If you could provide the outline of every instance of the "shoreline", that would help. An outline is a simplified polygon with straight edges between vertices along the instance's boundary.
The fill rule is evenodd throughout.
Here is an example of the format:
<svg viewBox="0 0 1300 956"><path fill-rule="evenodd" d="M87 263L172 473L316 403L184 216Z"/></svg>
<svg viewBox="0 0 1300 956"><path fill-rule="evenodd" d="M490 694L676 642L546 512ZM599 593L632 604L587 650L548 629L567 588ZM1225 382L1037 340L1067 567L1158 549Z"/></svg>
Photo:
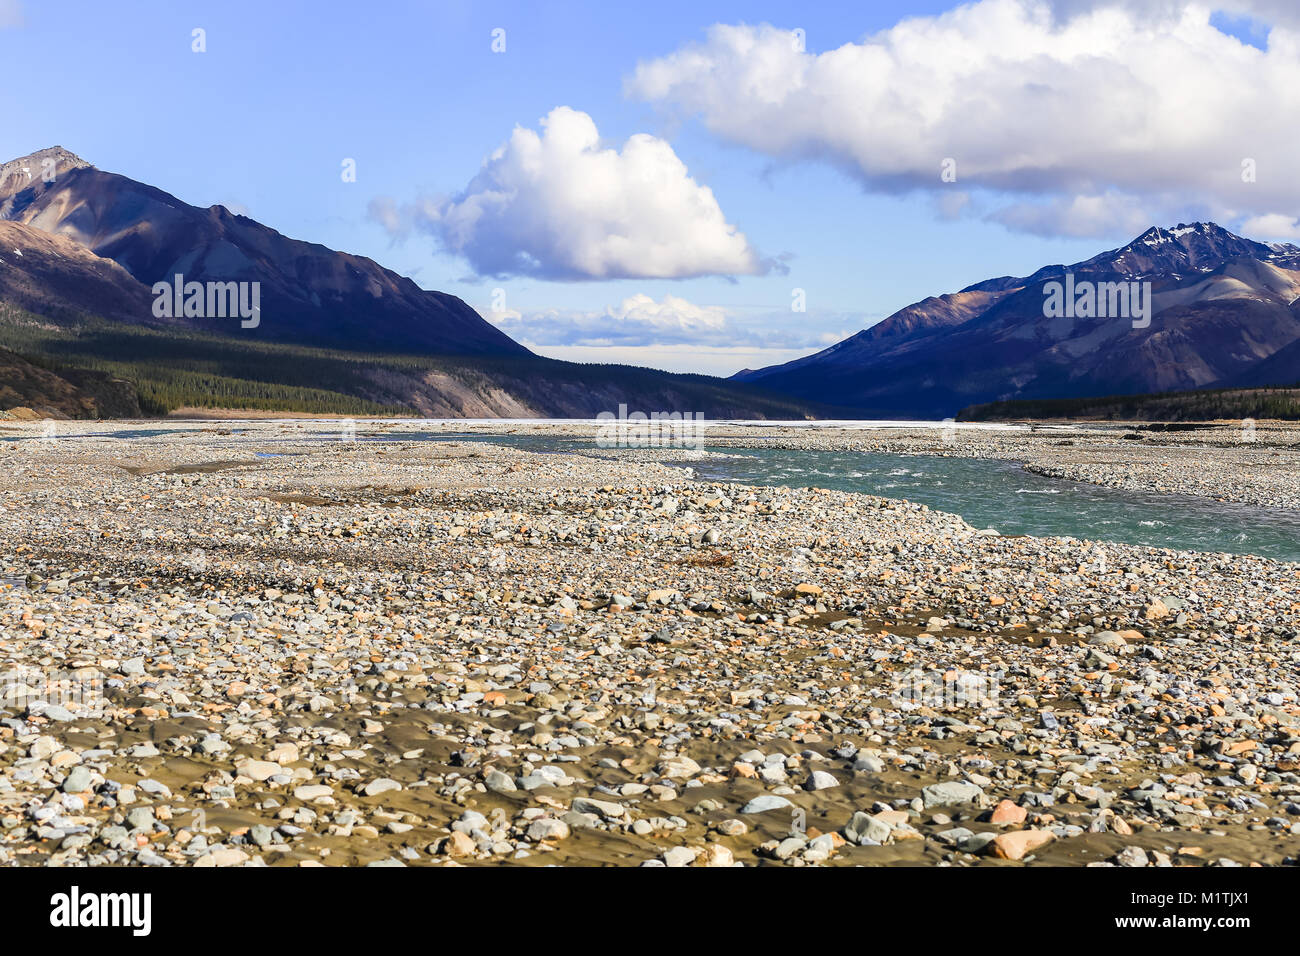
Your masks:
<svg viewBox="0 0 1300 956"><path fill-rule="evenodd" d="M1295 566L1257 558L1052 538L993 536L923 505L858 493L691 481L683 470L629 457L538 454L487 442L323 444L306 423L251 423L236 453L222 427L159 437L1 444L0 649L7 675L75 674L103 696L53 705L7 690L8 735L0 739L0 862L159 865L540 865L885 865L1286 863L1300 831L1300 709L1294 665L1300 622Z"/></svg>
<svg viewBox="0 0 1300 956"><path fill-rule="evenodd" d="M928 457L966 457L1011 461L1032 474L1140 493L1186 495L1271 508L1300 509L1300 464L1290 458L1300 452L1300 423L1257 422L1247 441L1239 423L1203 423L1218 426L1194 431L1140 431L1153 423L1094 423L956 424L945 438L945 423L784 423L705 422L704 444L801 450L862 451ZM305 428L312 425L322 434L338 433L340 422L350 422L364 434L376 429L395 440L405 431L580 437L595 436L599 422L574 420L329 419L307 416L271 416L237 419L206 417L59 423L58 428L74 434L111 428L125 431L187 425L228 428L240 424ZM601 449L604 454L629 454L642 460L673 457L673 449ZM6 434L29 434L41 425L15 421L0 424L0 439Z"/></svg>

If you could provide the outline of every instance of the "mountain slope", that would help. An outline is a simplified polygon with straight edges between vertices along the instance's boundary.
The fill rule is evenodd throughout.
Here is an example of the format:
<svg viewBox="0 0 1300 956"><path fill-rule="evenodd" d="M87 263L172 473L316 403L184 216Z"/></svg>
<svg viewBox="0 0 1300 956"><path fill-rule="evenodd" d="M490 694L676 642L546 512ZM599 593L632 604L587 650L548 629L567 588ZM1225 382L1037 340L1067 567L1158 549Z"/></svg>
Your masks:
<svg viewBox="0 0 1300 956"><path fill-rule="evenodd" d="M152 297L148 288L137 281L113 260L100 257L73 240L16 223L0 220L0 300L29 311L64 320L85 313L126 322L152 322Z"/></svg>
<svg viewBox="0 0 1300 956"><path fill-rule="evenodd" d="M137 387L143 409L158 416L180 408L254 409L345 416L418 414L434 417L591 417L624 404L639 410L697 411L712 418L772 418L843 417L844 412L719 379L622 366L576 364L529 356L421 356L377 353L371 354L254 340L244 337L87 319L63 325L0 303L0 344L71 377L76 369L130 381Z"/></svg>
<svg viewBox="0 0 1300 956"><path fill-rule="evenodd" d="M367 258L334 251L322 245L291 239L249 218L233 214L220 205L204 209L190 205L154 187L96 168L57 146L5 164L6 176L0 183L0 218L73 240L103 258L112 259L146 287L183 273L186 281L255 281L261 283L261 325L254 332L260 338L364 350L381 349L475 355L526 355L530 353L486 321L459 298L425 290ZM198 328L238 330L237 319L190 320ZM54 182L44 182L39 172L47 160L56 165Z"/></svg>
<svg viewBox="0 0 1300 956"><path fill-rule="evenodd" d="M966 406L993 401L1141 393L1244 383L1251 373L1300 339L1300 316L1292 306L1300 292L1300 249L1290 245L1272 246L1241 238L1211 223L1149 230L1129 244L1076 264L1047 266L1027 278L1001 277L903 309L878 325L815 355L743 375L743 380L803 398L854 407L885 417L948 417ZM1129 318L1044 316L1044 284L1069 274L1095 282L1151 282L1154 312L1150 327L1135 330ZM1280 362L1276 375L1298 364L1294 358ZM918 322L917 312L934 318Z"/></svg>
<svg viewBox="0 0 1300 956"><path fill-rule="evenodd" d="M127 383L102 373L58 370L40 367L5 349L0 348L0 418L6 417L6 410L24 408L42 417L71 418L134 417L143 414L134 388Z"/></svg>
<svg viewBox="0 0 1300 956"><path fill-rule="evenodd" d="M544 359L519 346L456 297L427 291L365 259L292 239L220 207L197 209L145 184L98 170L57 146L0 166L0 347L11 349L12 380L41 384L0 394L0 410L28 399L56 414L163 414L178 408L262 409L328 415L396 415L406 413L445 417L591 417L624 404L643 411L689 411L724 418L805 418L850 413L721 379L621 366L583 365ZM262 324L243 330L236 319L154 318L151 285L178 272L189 281L257 281L262 283ZM76 379L89 389L102 379L130 381L140 392L136 411L110 401L79 401Z"/></svg>
<svg viewBox="0 0 1300 956"><path fill-rule="evenodd" d="M746 370L733 376L735 380L756 382L765 378L777 368L786 373L807 367L819 369L824 365L851 367L867 362L878 356L915 349L918 344L980 315L1006 295L1006 291L965 290L961 292L932 297L906 307L879 323L818 353L762 370Z"/></svg>

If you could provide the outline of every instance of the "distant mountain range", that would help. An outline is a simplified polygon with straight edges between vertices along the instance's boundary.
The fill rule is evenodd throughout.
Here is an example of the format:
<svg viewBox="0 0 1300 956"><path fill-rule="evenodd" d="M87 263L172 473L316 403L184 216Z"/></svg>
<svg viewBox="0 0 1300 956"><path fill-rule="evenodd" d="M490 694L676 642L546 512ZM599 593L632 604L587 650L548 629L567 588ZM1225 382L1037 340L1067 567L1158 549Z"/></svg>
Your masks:
<svg viewBox="0 0 1300 956"><path fill-rule="evenodd" d="M733 380L756 384L800 398L859 409L863 415L888 418L944 418L981 403L1300 383L1300 246L1256 242L1236 235L1213 223L1198 223L1150 229L1126 245L1072 265L1049 265L1026 277L1000 277L908 306L876 325L818 353L780 365L738 373ZM1154 308L1149 327L1137 328L1126 317L1049 317L1044 307L1049 283L1060 282L1069 274L1077 282L1150 282Z"/></svg>
<svg viewBox="0 0 1300 956"><path fill-rule="evenodd" d="M418 414L440 417L591 417L624 404L641 411L689 411L722 418L945 418L973 405L1300 384L1300 246L1254 242L1209 222L1150 229L1126 245L1071 265L1050 265L1026 277L1003 276L916 303L828 349L782 365L740 372L730 380L614 365L583 365L544 359L515 342L455 296L424 289L368 259L297 240L222 207L197 208L149 185L99 169L58 146L0 165L0 385L0 410L20 403L57 415L163 414L178 409L217 407L326 414ZM237 319L155 315L153 285L181 274L188 283L259 283L261 322L243 329ZM1110 315L1054 312L1044 306L1054 282L1072 289L1090 283L1149 283L1153 308L1149 325Z"/></svg>
<svg viewBox="0 0 1300 956"><path fill-rule="evenodd" d="M61 415L123 414L131 399L114 391L123 382L136 390L142 410L154 414L194 406L353 414L415 413L443 417L590 417L623 404L640 411L694 411L713 417L804 418L827 413L818 404L707 376L681 375L617 365L580 365L538 357L503 333L456 296L424 289L370 260L288 237L223 207L198 208L144 183L97 169L66 149L56 146L0 165L0 349L0 374L20 383L27 403ZM238 319L155 315L153 286L179 275L188 283L258 283L261 312L257 328L241 328ZM0 411L21 390L0 391Z"/></svg>

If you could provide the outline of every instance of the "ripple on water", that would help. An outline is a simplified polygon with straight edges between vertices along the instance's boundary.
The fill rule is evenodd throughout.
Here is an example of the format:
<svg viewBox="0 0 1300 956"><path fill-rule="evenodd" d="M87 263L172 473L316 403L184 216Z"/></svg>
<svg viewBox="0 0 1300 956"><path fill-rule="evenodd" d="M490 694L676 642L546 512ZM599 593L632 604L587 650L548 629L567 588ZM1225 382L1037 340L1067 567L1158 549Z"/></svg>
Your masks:
<svg viewBox="0 0 1300 956"><path fill-rule="evenodd" d="M1003 534L1074 537L1185 550L1255 554L1283 561L1300 562L1300 513L1203 498L1133 492L1027 473L1015 462L962 458L933 458L919 469L901 455L727 447L727 457L699 463L699 479L800 487L810 485L907 499L962 516L976 528L993 527Z"/></svg>

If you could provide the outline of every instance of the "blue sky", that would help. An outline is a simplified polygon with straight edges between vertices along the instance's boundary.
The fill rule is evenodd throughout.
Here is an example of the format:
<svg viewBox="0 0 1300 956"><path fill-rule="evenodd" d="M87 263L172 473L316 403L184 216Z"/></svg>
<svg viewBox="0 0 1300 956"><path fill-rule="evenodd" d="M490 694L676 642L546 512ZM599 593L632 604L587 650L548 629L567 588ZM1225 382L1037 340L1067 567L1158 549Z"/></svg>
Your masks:
<svg viewBox="0 0 1300 956"><path fill-rule="evenodd" d="M100 167L156 185L195 205L223 203L289 235L366 255L430 288L456 293L542 353L586 360L616 360L725 374L816 350L916 300L996 275L1028 273L1047 263L1079 260L1130 239L1146 225L1212 216L1257 238L1294 238L1295 187L1275 174L1291 155L1268 128L1296 107L1286 45L1297 37L1284 4L1235 0L1228 11L1175 2L1159 5L1175 28L1130 4L990 0L955 11L952 3L608 3L334 2L122 2L0 0L0 59L6 69L0 160L59 143ZM610 171L609 196L630 201L627 222L587 206L578 181L571 210L550 195L566 191L563 145L547 178L529 180L526 142L486 171L483 163L521 127L541 134L542 120L560 107L589 118L603 150L624 151L630 136L651 136L646 163ZM1257 91L1282 90L1266 124L1264 108L1215 106L1219 77L1204 76L1207 118L1188 117L1186 135L1163 134L1158 115L1188 106L1185 68L1218 62ZM658 163L680 195L680 209L667 200L650 236L638 176ZM513 177L538 191L483 219L481 202ZM1243 191L1236 180L1241 157L1258 157L1261 188ZM1168 61L1169 72L1112 80L1142 70L1126 56ZM498 252L515 254L528 267L483 275ZM1041 43L1034 60L1006 61L1003 47ZM798 29L805 45L787 62L779 46ZM957 183L941 182L940 166L957 152ZM720 220L696 210L707 186ZM604 259L611 233L631 251ZM206 53L192 52L193 29L205 30ZM346 158L356 160L356 183L339 176ZM804 290L806 312L790 310L796 288ZM951 74L943 59L977 64ZM504 30L505 52L491 49L497 28ZM1060 119L1077 107L1078 130Z"/></svg>

